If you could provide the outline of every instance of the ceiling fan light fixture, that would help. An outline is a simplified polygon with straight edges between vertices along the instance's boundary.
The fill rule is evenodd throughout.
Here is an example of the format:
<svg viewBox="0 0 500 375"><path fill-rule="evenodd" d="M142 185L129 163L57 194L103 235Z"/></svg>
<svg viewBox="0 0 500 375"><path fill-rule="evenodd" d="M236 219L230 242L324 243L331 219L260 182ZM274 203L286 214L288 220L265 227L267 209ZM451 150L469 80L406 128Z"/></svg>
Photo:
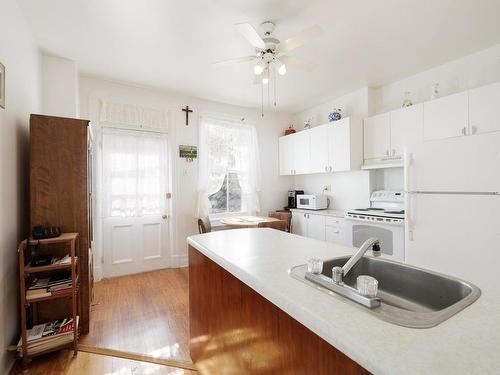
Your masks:
<svg viewBox="0 0 500 375"><path fill-rule="evenodd" d="M281 64L281 65L278 69L278 73L281 75L285 75L287 71L286 69L286 65L285 64Z"/></svg>
<svg viewBox="0 0 500 375"><path fill-rule="evenodd" d="M262 78L262 84L267 85L269 82L269 78L265 76Z"/></svg>
<svg viewBox="0 0 500 375"><path fill-rule="evenodd" d="M254 71L255 75L261 75L264 69L261 64L256 64L254 67Z"/></svg>

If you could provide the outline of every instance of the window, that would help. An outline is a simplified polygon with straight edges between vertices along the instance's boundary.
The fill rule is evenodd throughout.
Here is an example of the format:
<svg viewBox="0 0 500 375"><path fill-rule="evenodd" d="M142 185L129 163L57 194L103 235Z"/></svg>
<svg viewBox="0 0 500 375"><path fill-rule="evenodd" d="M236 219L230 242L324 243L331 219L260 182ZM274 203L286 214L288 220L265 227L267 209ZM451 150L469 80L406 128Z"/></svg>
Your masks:
<svg viewBox="0 0 500 375"><path fill-rule="evenodd" d="M236 171L228 171L220 188L216 193L209 195L209 200L211 205L210 214L231 213L237 213L242 211L242 205L241 184L240 186L238 175Z"/></svg>
<svg viewBox="0 0 500 375"><path fill-rule="evenodd" d="M103 132L103 211L104 217L137 217L155 215L160 215L164 212L167 175L167 167L166 162L167 152L166 148L167 143L164 135L134 131L124 131L106 128Z"/></svg>
<svg viewBox="0 0 500 375"><path fill-rule="evenodd" d="M256 130L254 126L230 121L203 117L200 126L199 159L199 176L197 217L203 217L207 215L218 216L239 213L251 214L259 210L258 195L260 188L260 166Z"/></svg>

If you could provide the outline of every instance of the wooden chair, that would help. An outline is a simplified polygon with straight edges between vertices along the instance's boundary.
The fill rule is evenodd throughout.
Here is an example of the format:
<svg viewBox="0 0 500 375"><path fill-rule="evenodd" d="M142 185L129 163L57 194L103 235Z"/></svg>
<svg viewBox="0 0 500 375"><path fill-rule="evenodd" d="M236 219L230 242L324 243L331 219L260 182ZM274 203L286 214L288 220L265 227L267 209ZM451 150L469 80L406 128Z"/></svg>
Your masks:
<svg viewBox="0 0 500 375"><path fill-rule="evenodd" d="M209 217L206 217L202 219L200 217L198 220L198 225L199 233L201 234L211 232L211 226L210 222Z"/></svg>
<svg viewBox="0 0 500 375"><path fill-rule="evenodd" d="M286 231L289 232L291 232L291 227L292 213L288 211L289 212L284 212L272 211L274 212L269 212L268 216L271 217L276 218L280 220L285 220L287 223Z"/></svg>
<svg viewBox="0 0 500 375"><path fill-rule="evenodd" d="M277 220L279 221L266 222L262 222L258 224L258 227L261 228L271 228L287 232L287 222L284 220Z"/></svg>

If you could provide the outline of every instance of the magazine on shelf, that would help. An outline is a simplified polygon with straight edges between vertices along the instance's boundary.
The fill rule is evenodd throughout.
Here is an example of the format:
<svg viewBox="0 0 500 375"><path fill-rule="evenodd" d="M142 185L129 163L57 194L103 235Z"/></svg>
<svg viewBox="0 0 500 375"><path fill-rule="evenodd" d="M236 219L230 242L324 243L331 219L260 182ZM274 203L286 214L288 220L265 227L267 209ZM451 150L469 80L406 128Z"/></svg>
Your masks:
<svg viewBox="0 0 500 375"><path fill-rule="evenodd" d="M27 348L29 354L35 354L44 351L53 347L69 343L73 341L73 319L66 319L40 324L34 326L26 332L27 336ZM18 343L17 348L19 352L22 352L22 337ZM78 329L79 316L77 316L76 322L76 326Z"/></svg>

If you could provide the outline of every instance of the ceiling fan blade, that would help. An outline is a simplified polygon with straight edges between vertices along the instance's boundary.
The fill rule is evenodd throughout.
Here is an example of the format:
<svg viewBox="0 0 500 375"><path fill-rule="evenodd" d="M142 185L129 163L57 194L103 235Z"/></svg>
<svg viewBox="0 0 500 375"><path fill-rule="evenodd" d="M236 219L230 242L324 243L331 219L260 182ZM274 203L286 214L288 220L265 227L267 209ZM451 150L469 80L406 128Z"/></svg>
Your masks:
<svg viewBox="0 0 500 375"><path fill-rule="evenodd" d="M232 65L234 64L246 62L254 60L257 57L253 55L249 56L247 56L236 58L220 61L211 64L215 67L220 67Z"/></svg>
<svg viewBox="0 0 500 375"><path fill-rule="evenodd" d="M287 68L293 68L302 70L307 71L311 71L317 66L314 64L308 63L299 59L293 57L287 56L280 56L279 59Z"/></svg>
<svg viewBox="0 0 500 375"><path fill-rule="evenodd" d="M257 48L264 49L265 47L265 43L253 26L248 23L242 23L234 25L236 28L249 43L253 46Z"/></svg>
<svg viewBox="0 0 500 375"><path fill-rule="evenodd" d="M323 35L323 31L320 26L316 25L303 31L297 35L288 39L281 43L279 47L279 51L283 53L288 52L305 44Z"/></svg>

